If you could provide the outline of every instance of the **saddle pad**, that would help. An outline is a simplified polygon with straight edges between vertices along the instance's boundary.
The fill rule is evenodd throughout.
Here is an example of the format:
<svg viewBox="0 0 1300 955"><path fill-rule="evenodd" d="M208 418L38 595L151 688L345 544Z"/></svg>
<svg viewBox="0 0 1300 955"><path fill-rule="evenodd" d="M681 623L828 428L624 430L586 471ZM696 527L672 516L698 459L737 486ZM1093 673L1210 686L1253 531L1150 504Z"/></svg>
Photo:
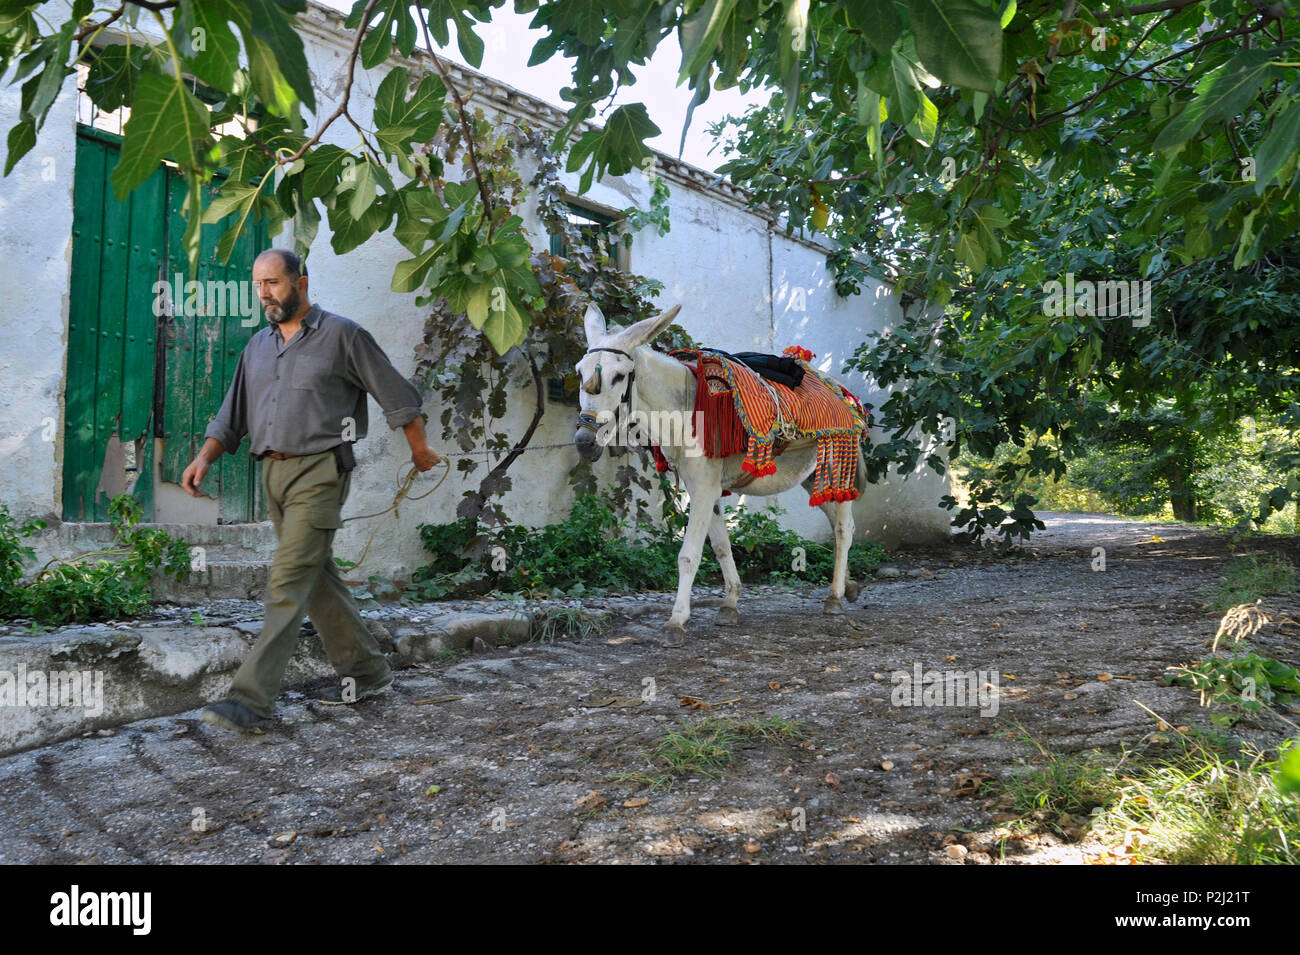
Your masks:
<svg viewBox="0 0 1300 955"><path fill-rule="evenodd" d="M747 434L768 444L780 438L786 441L863 433L866 427L865 417L855 398L849 397L837 386L806 365L803 380L796 389L771 381L765 381L745 365L703 350L700 355L706 386L711 397L732 391L737 413Z"/></svg>
<svg viewBox="0 0 1300 955"><path fill-rule="evenodd" d="M860 437L867 428L866 412L857 398L800 360L804 373L800 386L793 388L762 379L742 363L728 359L718 352L704 349L673 352L676 358L688 353L696 357L697 392L695 410L702 413L705 434L700 436L707 457L722 457L744 452L743 469L758 478L775 472L774 444L813 438L817 444L818 461L810 504L814 506L831 501L852 500L859 496L855 483Z"/></svg>

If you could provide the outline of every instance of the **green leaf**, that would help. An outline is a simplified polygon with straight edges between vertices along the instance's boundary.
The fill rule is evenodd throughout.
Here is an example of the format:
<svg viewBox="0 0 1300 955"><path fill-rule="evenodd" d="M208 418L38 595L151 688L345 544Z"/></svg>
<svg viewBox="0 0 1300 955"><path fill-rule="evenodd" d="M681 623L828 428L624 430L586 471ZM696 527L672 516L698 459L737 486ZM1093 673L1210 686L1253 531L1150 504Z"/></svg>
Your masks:
<svg viewBox="0 0 1300 955"><path fill-rule="evenodd" d="M903 56L900 51L896 50L891 54L891 66L898 111L889 113L895 121L905 125L911 122L921 108L920 83L912 63Z"/></svg>
<svg viewBox="0 0 1300 955"><path fill-rule="evenodd" d="M392 217L392 208L389 196L380 196L369 207L360 219L353 218L348 211L348 204L336 198L330 208L328 217L331 231L331 246L334 252L341 255L358 247L377 232L386 229Z"/></svg>
<svg viewBox="0 0 1300 955"><path fill-rule="evenodd" d="M919 103L913 120L907 124L908 133L919 143L923 146L930 146L934 141L937 133L938 111L936 106L923 91L918 90Z"/></svg>
<svg viewBox="0 0 1300 955"><path fill-rule="evenodd" d="M458 47L466 62L477 69L481 67L485 47L484 42L473 29L473 21L457 11L456 22Z"/></svg>
<svg viewBox="0 0 1300 955"><path fill-rule="evenodd" d="M965 232L960 234L955 249L955 253L958 259L966 263L970 268L972 272L977 274L984 269L986 262L985 254L974 233Z"/></svg>
<svg viewBox="0 0 1300 955"><path fill-rule="evenodd" d="M310 197L324 197L335 191L345 170L355 164L355 157L338 146L331 144L325 144L317 147L306 154L305 159L306 166L303 175L304 193Z"/></svg>
<svg viewBox="0 0 1300 955"><path fill-rule="evenodd" d="M734 14L738 0L709 0L693 15L683 20L679 27L679 39L682 52L682 62L678 78L679 85L685 80L698 74L710 63L729 20Z"/></svg>
<svg viewBox="0 0 1300 955"><path fill-rule="evenodd" d="M125 126L120 160L111 177L117 201L125 201L129 193L153 174L163 158L171 158L184 167L196 168L201 165L196 148L209 136L208 115L206 109L182 81L164 78L156 73L144 72L140 76L130 118Z"/></svg>
<svg viewBox="0 0 1300 955"><path fill-rule="evenodd" d="M252 84L259 98L269 111L278 116L289 117L298 101L292 85L282 71L273 48L259 37L254 36L248 40L248 54Z"/></svg>
<svg viewBox="0 0 1300 955"><path fill-rule="evenodd" d="M499 354L503 354L511 348L523 343L526 333L527 325L513 301L506 295L503 310L489 312L482 329L489 342Z"/></svg>
<svg viewBox="0 0 1300 955"><path fill-rule="evenodd" d="M302 197L299 201L294 219L294 249L299 256L305 259L317 235L321 218L319 210L314 199L309 197Z"/></svg>
<svg viewBox="0 0 1300 955"><path fill-rule="evenodd" d="M1276 68L1269 65L1273 55L1269 50L1251 49L1240 51L1222 67L1207 75L1197 84L1195 97L1161 131L1153 143L1154 150L1165 150L1185 142L1195 136L1205 123L1232 119L1254 99L1261 87L1279 74Z"/></svg>
<svg viewBox="0 0 1300 955"><path fill-rule="evenodd" d="M85 86L86 93L101 110L112 112L133 98L136 80L143 66L144 48L138 45L128 48L122 45L115 44L98 50L90 66Z"/></svg>
<svg viewBox="0 0 1300 955"><path fill-rule="evenodd" d="M376 184L375 168L370 162L356 164L355 170L354 183L348 202L348 209L351 217L358 220L362 218L367 210L375 201L377 192Z"/></svg>
<svg viewBox="0 0 1300 955"><path fill-rule="evenodd" d="M854 27L861 30L874 50L882 56L887 55L895 42L904 30L904 20L900 6L893 0L843 0L843 4L849 20Z"/></svg>
<svg viewBox="0 0 1300 955"><path fill-rule="evenodd" d="M213 19L224 13L226 20L236 22L244 39L244 47L249 59L254 88L258 96L268 108L283 116L290 115L294 103L299 101L314 111L316 106L313 88L302 40L296 30L296 14L306 10L305 0L242 0L238 3L227 0L201 0L205 6L211 5Z"/></svg>
<svg viewBox="0 0 1300 955"><path fill-rule="evenodd" d="M466 317L475 328L482 329L488 317L489 303L492 296L492 286L486 283L475 286L469 294L466 304Z"/></svg>
<svg viewBox="0 0 1300 955"><path fill-rule="evenodd" d="M240 23L241 14L224 0L182 0L173 24L172 35L184 60L186 69L202 81L219 90L231 90L239 67L240 44L234 32L226 24L230 22Z"/></svg>
<svg viewBox="0 0 1300 955"><path fill-rule="evenodd" d="M398 67L390 71L376 92L374 114L375 125L380 131L388 130L388 140L395 139L394 129L409 129L409 135L405 142L426 142L436 135L441 122L447 89L436 76L426 75L409 99L405 98L409 80L406 68Z"/></svg>
<svg viewBox="0 0 1300 955"><path fill-rule="evenodd" d="M29 116L23 118L20 122L10 129L7 139L7 152L3 175L8 176L15 164L28 152L34 147L37 139L36 123L34 118Z"/></svg>
<svg viewBox="0 0 1300 955"><path fill-rule="evenodd" d="M220 195L213 199L203 213L201 221L205 224L213 224L236 212L241 212L245 217L258 198L259 192L257 188L249 184L236 181L228 181L222 185Z"/></svg>
<svg viewBox="0 0 1300 955"><path fill-rule="evenodd" d="M396 264L391 284L391 289L396 292L413 292L420 288L435 258L443 248L440 244L435 244L413 259L401 261Z"/></svg>
<svg viewBox="0 0 1300 955"><path fill-rule="evenodd" d="M642 157L652 155L643 141L660 134L660 129L649 119L645 105L638 103L618 107L611 115L602 129L588 131L571 147L566 167L571 173L585 166L580 191L585 192L589 187L593 177L602 177L607 173L614 176L624 175L637 166Z"/></svg>
<svg viewBox="0 0 1300 955"><path fill-rule="evenodd" d="M1284 106L1274 120L1272 128L1259 145L1255 155L1255 190L1258 195L1295 155L1300 145L1300 99L1292 97L1287 100Z"/></svg>
<svg viewBox="0 0 1300 955"><path fill-rule="evenodd" d="M810 40L808 26L809 0L785 0L785 14L780 35L780 48L779 55L781 87L785 98L784 131L791 129L800 100L802 61Z"/></svg>
<svg viewBox="0 0 1300 955"><path fill-rule="evenodd" d="M1002 58L1002 34L998 14L987 6L972 0L906 0L919 57L928 70L947 83L992 93L995 89Z"/></svg>
<svg viewBox="0 0 1300 955"><path fill-rule="evenodd" d="M1300 793L1300 746L1294 745L1279 761L1275 777L1276 786L1279 792L1285 794L1293 794Z"/></svg>
<svg viewBox="0 0 1300 955"><path fill-rule="evenodd" d="M63 86L64 77L71 71L67 66L73 35L78 25L75 21L69 20L63 24L53 39L46 64L37 82L34 97L28 109L29 114L42 120Z"/></svg>
<svg viewBox="0 0 1300 955"><path fill-rule="evenodd" d="M396 41L400 52L409 57L417 40L417 29L407 0L379 0L372 12L372 18L379 17L380 21L370 28L361 45L361 61L364 68L372 69L383 63L392 53L394 38L394 26L396 26ZM438 38L441 44L445 44L445 21L443 21L443 37Z"/></svg>

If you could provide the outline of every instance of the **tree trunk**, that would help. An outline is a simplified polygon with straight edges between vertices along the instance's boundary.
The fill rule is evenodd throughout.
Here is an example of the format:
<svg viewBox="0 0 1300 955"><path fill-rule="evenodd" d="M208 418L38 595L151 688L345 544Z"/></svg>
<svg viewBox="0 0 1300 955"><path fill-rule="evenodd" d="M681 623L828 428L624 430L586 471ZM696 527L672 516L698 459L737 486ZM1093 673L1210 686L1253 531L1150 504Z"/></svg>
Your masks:
<svg viewBox="0 0 1300 955"><path fill-rule="evenodd" d="M1193 522L1197 520L1197 504L1194 493L1190 485L1190 472L1185 472L1181 467L1175 466L1170 472L1170 498L1175 519L1187 522Z"/></svg>

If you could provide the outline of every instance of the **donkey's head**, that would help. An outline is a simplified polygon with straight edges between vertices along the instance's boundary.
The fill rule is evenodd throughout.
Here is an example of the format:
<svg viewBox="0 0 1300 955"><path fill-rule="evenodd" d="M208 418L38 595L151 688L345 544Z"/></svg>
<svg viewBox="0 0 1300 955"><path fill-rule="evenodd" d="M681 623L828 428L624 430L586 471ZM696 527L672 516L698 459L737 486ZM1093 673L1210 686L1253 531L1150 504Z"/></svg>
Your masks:
<svg viewBox="0 0 1300 955"><path fill-rule="evenodd" d="M650 342L674 320L680 308L676 306L660 315L645 319L627 327L608 328L605 317L598 307L590 304L584 318L588 349L576 368L582 382L579 398L581 411L574 441L581 457L590 463L599 459L604 446L630 413L636 370L635 349Z"/></svg>

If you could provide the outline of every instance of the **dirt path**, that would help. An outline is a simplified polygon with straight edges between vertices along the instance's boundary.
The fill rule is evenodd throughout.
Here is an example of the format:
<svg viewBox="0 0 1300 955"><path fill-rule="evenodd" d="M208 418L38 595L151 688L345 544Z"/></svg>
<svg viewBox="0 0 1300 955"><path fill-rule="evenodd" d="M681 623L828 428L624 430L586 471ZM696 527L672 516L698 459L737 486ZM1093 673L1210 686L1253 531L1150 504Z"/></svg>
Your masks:
<svg viewBox="0 0 1300 955"><path fill-rule="evenodd" d="M1002 560L945 552L905 555L896 562L904 576L869 583L851 613L837 619L820 615L824 589L754 587L742 598L740 627L713 627L715 598L698 595L685 649L663 649L657 627L669 615L669 594L588 602L620 614L607 632L579 640L493 652L400 673L398 694L341 711L317 706L296 693L282 699L278 726L263 737L239 738L197 722L197 712L131 724L106 737L71 741L0 760L0 863L24 862L988 862L994 835L963 835L990 826L997 811L983 782L1023 768L1038 752L1024 734L1059 752L1144 743L1155 727L1137 700L1174 724L1209 725L1192 691L1161 686L1163 670L1206 653L1218 620L1203 604L1230 553L1225 538L1193 527L1134 523L1095 515L1045 515L1049 525L1029 556ZM798 721L803 740L744 740L720 776L688 775L653 791L612 776L655 767L646 755L680 720L704 717L679 705L687 697L730 702L712 715ZM899 706L893 673L973 670L999 686L995 706ZM1009 842L1004 862L1077 862L1081 850L1048 835ZM969 854L942 847L949 833L969 843ZM1106 548L1106 570L1092 570L1095 546ZM1295 539L1269 544L1296 557ZM1288 660L1285 646L1258 645Z"/></svg>

